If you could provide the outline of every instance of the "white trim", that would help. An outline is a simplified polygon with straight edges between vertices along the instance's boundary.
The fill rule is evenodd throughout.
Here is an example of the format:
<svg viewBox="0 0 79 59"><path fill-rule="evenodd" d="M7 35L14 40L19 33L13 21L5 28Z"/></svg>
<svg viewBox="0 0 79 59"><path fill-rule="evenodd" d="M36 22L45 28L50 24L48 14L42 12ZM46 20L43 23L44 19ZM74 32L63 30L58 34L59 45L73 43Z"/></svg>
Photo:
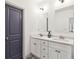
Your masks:
<svg viewBox="0 0 79 59"><path fill-rule="evenodd" d="M5 4L7 4L18 8L24 10L25 8L16 4L9 1L5 1Z"/></svg>

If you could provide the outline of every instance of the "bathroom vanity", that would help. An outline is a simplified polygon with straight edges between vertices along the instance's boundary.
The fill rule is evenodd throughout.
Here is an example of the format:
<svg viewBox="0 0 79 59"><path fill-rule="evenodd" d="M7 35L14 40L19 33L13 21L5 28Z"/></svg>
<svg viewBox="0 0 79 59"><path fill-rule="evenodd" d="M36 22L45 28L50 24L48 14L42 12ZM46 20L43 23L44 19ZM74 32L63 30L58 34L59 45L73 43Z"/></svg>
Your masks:
<svg viewBox="0 0 79 59"><path fill-rule="evenodd" d="M40 58L38 59L73 59L73 39L69 38L63 38L63 39L59 37L57 37L47 38L46 36L42 37L38 36L39 37L33 36L31 38L31 53L36 56Z"/></svg>

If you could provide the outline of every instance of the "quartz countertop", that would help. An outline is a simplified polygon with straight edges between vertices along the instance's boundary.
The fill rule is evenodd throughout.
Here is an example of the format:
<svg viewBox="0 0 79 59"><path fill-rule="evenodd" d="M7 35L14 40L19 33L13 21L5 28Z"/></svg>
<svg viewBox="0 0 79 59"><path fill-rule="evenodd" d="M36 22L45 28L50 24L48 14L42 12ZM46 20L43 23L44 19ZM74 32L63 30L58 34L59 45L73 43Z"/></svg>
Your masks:
<svg viewBox="0 0 79 59"><path fill-rule="evenodd" d="M37 39L50 41L63 44L69 45L73 45L74 43L73 44L74 40L75 39L67 38L54 37L49 38L46 36L41 36L43 37L39 36L34 36L36 35L30 37Z"/></svg>

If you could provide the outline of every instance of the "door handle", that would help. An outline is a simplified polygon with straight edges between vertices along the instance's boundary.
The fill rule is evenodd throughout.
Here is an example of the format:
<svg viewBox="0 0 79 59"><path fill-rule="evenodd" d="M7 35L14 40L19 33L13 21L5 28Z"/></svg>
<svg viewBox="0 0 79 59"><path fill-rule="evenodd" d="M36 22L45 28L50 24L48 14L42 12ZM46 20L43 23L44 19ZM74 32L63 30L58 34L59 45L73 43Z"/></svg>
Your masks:
<svg viewBox="0 0 79 59"><path fill-rule="evenodd" d="M6 41L7 40L10 38L6 37Z"/></svg>

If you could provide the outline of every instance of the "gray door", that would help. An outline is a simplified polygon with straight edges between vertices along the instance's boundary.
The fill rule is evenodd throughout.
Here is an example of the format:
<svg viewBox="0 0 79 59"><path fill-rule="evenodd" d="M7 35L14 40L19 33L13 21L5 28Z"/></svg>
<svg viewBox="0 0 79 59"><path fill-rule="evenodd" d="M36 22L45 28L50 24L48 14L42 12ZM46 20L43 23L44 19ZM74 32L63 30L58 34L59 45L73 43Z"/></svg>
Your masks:
<svg viewBox="0 0 79 59"><path fill-rule="evenodd" d="M7 4L5 6L5 28L6 26L5 31L6 33L5 37L6 35L5 40L5 56L6 58L4 59L21 59L22 57L22 17L23 13L22 15L23 11L22 10L15 7L11 6Z"/></svg>

